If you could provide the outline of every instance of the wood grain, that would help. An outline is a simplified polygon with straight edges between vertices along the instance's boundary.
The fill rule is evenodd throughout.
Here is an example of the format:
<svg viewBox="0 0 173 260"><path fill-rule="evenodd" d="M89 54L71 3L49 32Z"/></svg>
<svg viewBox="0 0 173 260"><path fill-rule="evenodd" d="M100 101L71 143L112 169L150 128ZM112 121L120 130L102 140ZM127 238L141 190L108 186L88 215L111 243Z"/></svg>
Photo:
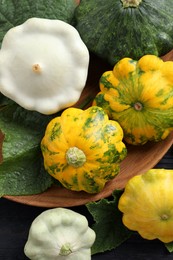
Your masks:
<svg viewBox="0 0 173 260"><path fill-rule="evenodd" d="M96 201L102 198L110 196L115 189L123 189L129 179L133 176L144 172L154 167L161 159L173 144L173 131L164 141L156 143L149 142L142 146L137 146L127 145L128 155L123 161L120 166L120 173L112 180L107 183L105 187L100 193L92 195L84 192L76 192L68 190L64 188L53 186L46 191L42 193L37 195L27 196L3 196L8 199L16 202L34 206L51 208L54 207L69 207L82 205L87 203L91 201ZM87 82L80 99L76 106L79 107L86 102L87 103L86 107L91 106L91 101L99 90L99 79L103 72L113 68L109 65L95 56L91 56ZM165 61L169 60L173 60L173 50L161 58Z"/></svg>

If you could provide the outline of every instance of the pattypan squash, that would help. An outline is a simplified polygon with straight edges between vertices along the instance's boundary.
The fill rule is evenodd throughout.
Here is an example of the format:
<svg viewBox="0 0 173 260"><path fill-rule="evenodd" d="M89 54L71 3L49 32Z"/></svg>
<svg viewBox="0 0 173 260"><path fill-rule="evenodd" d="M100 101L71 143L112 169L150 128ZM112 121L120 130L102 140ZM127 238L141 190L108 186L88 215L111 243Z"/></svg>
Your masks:
<svg viewBox="0 0 173 260"><path fill-rule="evenodd" d="M149 240L158 239L165 243L173 242L173 188L172 190L173 182L173 170L163 169L151 169L145 173L131 178L126 185L124 191L119 200L118 206L123 215L122 219L124 224L127 228L131 230L136 231L144 238Z"/></svg>
<svg viewBox="0 0 173 260"><path fill-rule="evenodd" d="M123 133L122 129L118 123L109 119L107 115L103 110L103 109L96 106L92 106L85 110L77 108L68 108L58 117L56 117L50 121L46 129L45 134L41 142L41 147L44 159L44 165L47 172L61 183L65 188L76 191L82 190L89 193L98 193L103 189L106 182L116 176L119 171L120 162L125 158L127 151L125 145L122 141L123 137Z"/></svg>
<svg viewBox="0 0 173 260"><path fill-rule="evenodd" d="M29 232L28 238L24 248L24 252L27 257L32 260L91 260L91 246L93 245L96 236L94 231L88 226L88 222L86 217L76 212L69 209L61 208L53 208L45 211L35 218L31 225Z"/></svg>
<svg viewBox="0 0 173 260"><path fill-rule="evenodd" d="M141 57L147 54L152 54L157 56L161 56L169 52L173 47L173 7L172 0L110 0L106 1L100 0L95 1L91 0L81 0L79 5L75 10L75 14L76 22L75 27L79 32L83 41L84 41L89 50L109 62L109 64L113 65L124 57L130 57L137 60Z"/></svg>
<svg viewBox="0 0 173 260"><path fill-rule="evenodd" d="M6 34L3 40L0 52L0 92L4 95L13 100L25 109L38 111L43 114L52 114L58 111L74 104L77 102L85 85L88 73L89 57L89 53L87 48L81 39L76 29L71 25L63 21L32 17L22 24L10 29Z"/></svg>
<svg viewBox="0 0 173 260"><path fill-rule="evenodd" d="M96 96L93 104L102 107L107 112L111 119L118 121L124 132L124 140L128 143L135 145L144 144L148 141L160 141L166 138L173 129L173 61L165 61L154 55L145 55L137 61L126 57L120 60L114 67L112 71L107 71L103 73L100 79L100 91Z"/></svg>

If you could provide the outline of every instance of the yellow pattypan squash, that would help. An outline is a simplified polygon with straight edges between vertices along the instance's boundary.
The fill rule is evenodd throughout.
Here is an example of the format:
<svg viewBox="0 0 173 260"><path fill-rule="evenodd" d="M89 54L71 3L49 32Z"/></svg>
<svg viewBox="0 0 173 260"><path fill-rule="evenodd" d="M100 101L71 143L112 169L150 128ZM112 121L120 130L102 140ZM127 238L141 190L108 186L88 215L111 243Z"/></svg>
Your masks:
<svg viewBox="0 0 173 260"><path fill-rule="evenodd" d="M173 242L173 175L173 170L161 169L152 169L147 172L141 175L136 176L131 178L128 182L123 193L120 198L118 206L123 215L122 219L125 226L131 230L136 231L144 238L150 240L154 239L158 239L165 243Z"/></svg>
<svg viewBox="0 0 173 260"><path fill-rule="evenodd" d="M95 98L93 104L102 107L107 112L111 119L118 121L124 132L124 138L126 142L135 145L144 144L148 141L160 141L166 138L173 129L173 62L171 61L164 62L159 57L152 55L145 55L137 61L128 58L124 58L115 65L112 71L106 71L100 78L100 91Z"/></svg>
<svg viewBox="0 0 173 260"><path fill-rule="evenodd" d="M118 123L109 119L103 109L96 106L92 106L85 110L77 108L69 108L63 111L61 116L54 118L48 125L44 136L41 143L41 147L44 159L44 165L49 174L59 181L60 181L62 185L68 189L78 191L83 190L89 193L96 193L102 190L106 182L116 176L119 171L119 163L125 158L127 151L126 147L122 141L123 137L123 133L122 129Z"/></svg>

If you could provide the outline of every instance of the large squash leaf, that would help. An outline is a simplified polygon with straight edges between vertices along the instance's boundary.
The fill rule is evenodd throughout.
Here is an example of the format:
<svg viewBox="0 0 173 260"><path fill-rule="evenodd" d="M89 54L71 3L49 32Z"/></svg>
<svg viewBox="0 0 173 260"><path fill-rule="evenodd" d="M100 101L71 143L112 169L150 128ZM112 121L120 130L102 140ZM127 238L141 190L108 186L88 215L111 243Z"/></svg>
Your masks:
<svg viewBox="0 0 173 260"><path fill-rule="evenodd" d="M131 236L132 232L125 227L122 222L122 214L118 209L118 202L120 197L122 193L122 191L116 190L118 191L114 191L112 200L104 199L99 200L101 201L95 202L91 202L87 204L86 205L86 206L90 213L93 217L95 223L93 224L92 229L95 231L96 235L96 239L92 247L92 254L94 254L101 253L106 251L111 250L117 247Z"/></svg>
<svg viewBox="0 0 173 260"><path fill-rule="evenodd" d="M43 161L41 152L40 147L40 142L42 138L46 126L51 117L42 115L36 112L27 111L14 103L1 107L0 114L0 196L7 195L23 195L34 194L42 192L52 185L53 181L52 178L45 171L43 165Z"/></svg>
<svg viewBox="0 0 173 260"><path fill-rule="evenodd" d="M54 19L58 19L64 21L68 23L73 23L74 10L78 4L78 0L48 0L50 1L40 0L35 1L31 0L24 0L20 1L16 0L0 0L0 43L1 43L4 36L7 31L11 28L20 24L21 24L31 17L43 18Z"/></svg>

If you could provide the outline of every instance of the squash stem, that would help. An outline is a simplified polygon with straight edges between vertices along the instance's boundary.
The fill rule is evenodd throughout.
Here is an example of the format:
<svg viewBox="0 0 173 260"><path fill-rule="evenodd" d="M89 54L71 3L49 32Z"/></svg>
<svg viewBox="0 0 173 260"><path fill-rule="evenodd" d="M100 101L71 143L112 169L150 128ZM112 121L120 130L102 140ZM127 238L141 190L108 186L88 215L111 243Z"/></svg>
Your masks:
<svg viewBox="0 0 173 260"><path fill-rule="evenodd" d="M169 215L165 213L166 214L162 214L161 219L161 220L166 221L169 219Z"/></svg>
<svg viewBox="0 0 173 260"><path fill-rule="evenodd" d="M32 69L34 73L39 74L41 73L41 66L38 64L34 64L33 66L32 64Z"/></svg>
<svg viewBox="0 0 173 260"><path fill-rule="evenodd" d="M143 109L143 105L139 102L137 102L133 105L135 110L137 111L141 111Z"/></svg>
<svg viewBox="0 0 173 260"><path fill-rule="evenodd" d="M123 2L123 6L124 8L133 7L138 7L139 5L142 1L143 0L121 0L122 4Z"/></svg>
<svg viewBox="0 0 173 260"><path fill-rule="evenodd" d="M66 244L65 244L61 247L59 255L64 256L66 256L72 253L72 251L70 247L70 244L68 243Z"/></svg>
<svg viewBox="0 0 173 260"><path fill-rule="evenodd" d="M66 159L68 164L76 168L81 167L86 161L86 157L83 151L80 149L76 147L71 147L67 150L66 155Z"/></svg>

